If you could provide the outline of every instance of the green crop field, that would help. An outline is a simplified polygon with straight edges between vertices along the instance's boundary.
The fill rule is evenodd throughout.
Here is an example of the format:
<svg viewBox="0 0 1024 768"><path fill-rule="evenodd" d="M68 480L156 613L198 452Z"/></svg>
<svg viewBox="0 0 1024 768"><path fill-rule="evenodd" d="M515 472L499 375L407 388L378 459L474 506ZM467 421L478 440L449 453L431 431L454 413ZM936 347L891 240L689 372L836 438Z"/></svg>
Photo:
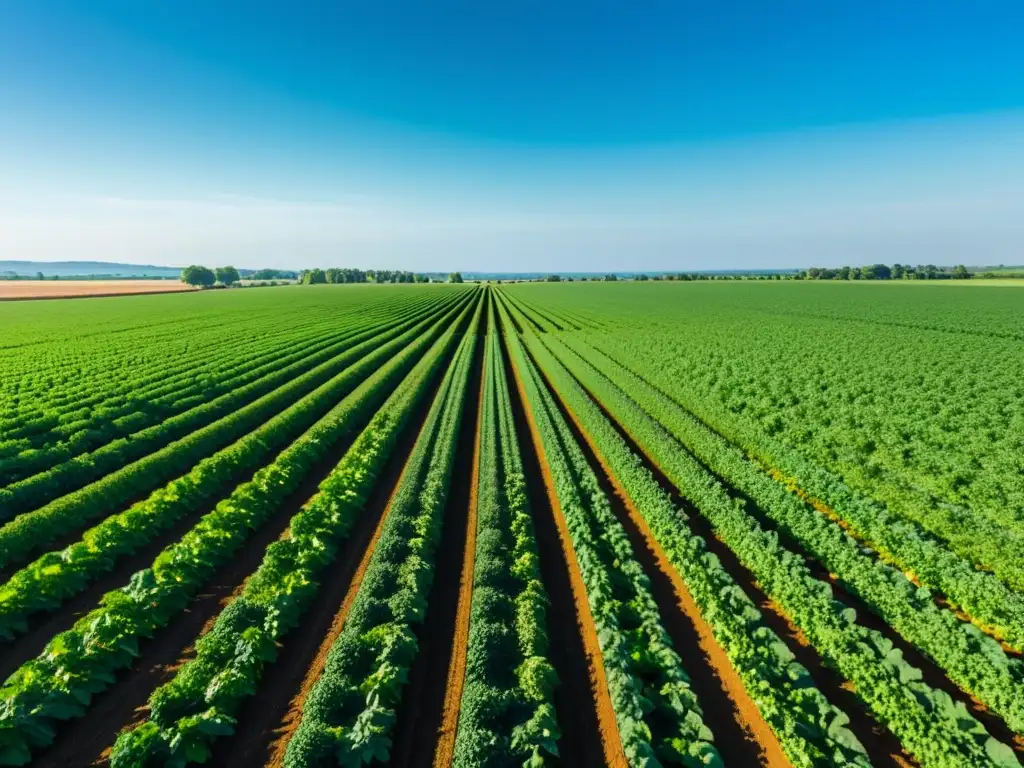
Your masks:
<svg viewBox="0 0 1024 768"><path fill-rule="evenodd" d="M1010 280L921 283L750 281L299 286L0 304L0 765L81 766L578 766L1018 766L1024 756L1024 290Z"/></svg>

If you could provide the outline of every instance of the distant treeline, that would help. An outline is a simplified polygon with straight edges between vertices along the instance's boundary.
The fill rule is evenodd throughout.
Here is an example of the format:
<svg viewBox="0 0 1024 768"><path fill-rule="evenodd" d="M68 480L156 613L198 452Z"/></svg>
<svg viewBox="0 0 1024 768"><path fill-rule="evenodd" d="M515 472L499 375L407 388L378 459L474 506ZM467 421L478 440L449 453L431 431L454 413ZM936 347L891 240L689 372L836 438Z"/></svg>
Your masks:
<svg viewBox="0 0 1024 768"><path fill-rule="evenodd" d="M884 264L873 264L875 265L856 267L824 268L813 267L797 274L796 279L821 280L888 280L892 279L919 280L968 279L972 277L971 273L963 264L952 267L938 267L934 265L923 265L915 266L895 264L891 267Z"/></svg>
<svg viewBox="0 0 1024 768"><path fill-rule="evenodd" d="M305 284L338 284L361 283L426 283L431 281L427 275L405 271L383 270L364 270L345 268L332 268L324 270L316 268L300 272L300 283Z"/></svg>

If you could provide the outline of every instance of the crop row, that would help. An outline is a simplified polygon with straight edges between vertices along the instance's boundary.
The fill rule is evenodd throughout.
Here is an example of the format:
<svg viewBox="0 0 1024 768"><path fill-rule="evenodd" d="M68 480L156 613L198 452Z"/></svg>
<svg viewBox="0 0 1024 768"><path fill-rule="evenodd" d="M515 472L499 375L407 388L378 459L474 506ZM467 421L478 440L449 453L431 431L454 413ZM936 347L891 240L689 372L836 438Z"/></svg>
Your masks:
<svg viewBox="0 0 1024 768"><path fill-rule="evenodd" d="M746 510L726 493L717 480L650 416L616 387L597 388L597 381L586 380L614 416L711 523L718 537L727 545L798 628L804 632L816 649L852 683L858 696L924 766L991 765L1018 765L1009 747L995 740L963 707L921 681L921 671L908 664L884 636L857 623L855 613L834 599L830 585L814 579L802 558L782 547L774 533L766 532Z"/></svg>
<svg viewBox="0 0 1024 768"><path fill-rule="evenodd" d="M231 331L217 326L192 336L177 355L169 339L164 339L158 348L167 352L167 356L155 357L140 364L126 363L122 358L126 349L106 339L106 346L113 348L108 359L95 349L61 380L54 383L45 391L19 396L38 409L42 422L35 421L24 411L12 425L18 429L13 434L46 430L46 421L57 417L57 426L64 426L81 409L113 407L126 400L141 399L149 401L171 394L191 380L212 382L221 378L227 366L233 363L244 363L252 357L253 350L307 345L325 336L324 331L335 329L347 331L350 324L369 315L379 315L382 321L397 317L399 312L425 310L432 304L450 297L411 297L399 302L383 302L353 307L343 312L294 317L275 315L271 318L247 317L244 328L253 338L231 337L232 344L224 344L224 337ZM112 368L123 368L131 374L112 380L102 374ZM133 333L120 341L121 345L134 347L139 343ZM51 370L52 362L44 360L35 364L36 370L45 372ZM42 437L48 440L50 436L43 431Z"/></svg>
<svg viewBox="0 0 1024 768"><path fill-rule="evenodd" d="M900 572L864 550L838 523L813 511L714 432L702 426L669 399L633 377L624 383L632 399L716 474L753 499L769 518L803 547L904 638L936 662L959 687L978 698L987 707L1001 716L1016 733L1024 732L1024 666L1019 659L1008 657L1000 645L972 624L960 620L952 611L939 607L928 590L918 588ZM595 357L589 363L562 350L561 358L599 393L614 385L609 376L618 372Z"/></svg>
<svg viewBox="0 0 1024 768"><path fill-rule="evenodd" d="M678 764L717 765L721 763L690 682L664 628L646 576L598 481L519 340L505 323L513 363L553 482L558 504L555 514L563 516L584 582L601 649L601 658L625 756L631 765Z"/></svg>
<svg viewBox="0 0 1024 768"><path fill-rule="evenodd" d="M269 547L263 560L238 597L221 613L211 630L196 643L196 657L185 665L170 682L156 690L150 698L151 717L138 727L119 736L110 759L114 767L205 761L215 738L232 733L238 708L246 697L254 695L264 666L274 660L276 644L286 633L296 627L321 586L317 579L334 558L339 545L348 535L402 428L407 424L451 350L463 321L459 321L438 341L379 410L307 506L292 519L288 535ZM440 402L450 387L451 376L447 376L436 401Z"/></svg>
<svg viewBox="0 0 1024 768"><path fill-rule="evenodd" d="M485 350L476 544L466 666L453 758L454 768L473 768L480 765L499 766L540 765L558 753L557 744L560 734L553 703L553 689L558 680L548 656L547 597L540 575L538 547L529 508L523 467L516 438L505 369L499 347L498 333L492 307Z"/></svg>
<svg viewBox="0 0 1024 768"><path fill-rule="evenodd" d="M309 341L318 337L323 330L338 325L322 321L302 323L300 327L271 329L253 345L246 345L244 351L233 345L213 345L201 356L169 353L163 361L153 361L149 366L127 367L128 375L103 379L101 374L117 364L117 354L122 348L115 345L108 355L63 365L50 359L33 360L36 375L46 377L38 390L28 389L24 372L12 380L8 396L17 398L18 406L7 406L9 415L0 420L0 434L5 440L0 444L6 457L8 441L22 441L25 445L39 447L68 437L67 428L91 413L111 418L125 415L119 408L136 399L153 400L165 397L194 382L218 378L233 365L244 364L252 358L252 347L279 350L290 339ZM135 343L130 337L121 343Z"/></svg>
<svg viewBox="0 0 1024 768"><path fill-rule="evenodd" d="M379 326L382 331L419 311L416 307L403 313L371 314L371 319L345 326L342 332L332 331L336 326L324 324L312 338L293 333L284 338L265 339L250 348L245 359L228 364L220 359L213 375L193 370L176 377L168 375L151 392L140 387L124 392L115 400L108 399L95 408L81 403L72 411L59 416L52 413L46 418L53 427L40 435L47 440L0 461L0 484L11 484L125 436L132 434L249 384L295 363L303 363L310 368L343 351L352 338L368 327ZM126 377L129 388L134 382L134 377ZM26 438L19 443L31 443Z"/></svg>
<svg viewBox="0 0 1024 768"><path fill-rule="evenodd" d="M156 557L152 567L136 573L126 587L106 594L99 607L80 619L71 630L55 636L37 658L21 666L0 689L0 739L8 765L28 762L32 750L46 746L53 740L55 723L82 715L93 694L110 686L118 669L129 666L138 652L138 642L185 609L191 599L222 563L226 563L252 533L278 511L280 504L299 487L309 471L345 437L365 424L391 391L442 333L446 323L438 321L384 364L272 462L200 520L194 528Z"/></svg>
<svg viewBox="0 0 1024 768"><path fill-rule="evenodd" d="M234 413L78 491L63 497L33 512L24 514L0 528L0 567L6 566L45 546L79 526L86 520L102 515L189 469L197 462L258 426L284 406L295 401L342 371L354 382L367 375L407 340L432 321L427 318L401 334L401 327L364 342L342 355L323 364Z"/></svg>
<svg viewBox="0 0 1024 768"><path fill-rule="evenodd" d="M375 365L406 345L428 326L428 320L412 328L365 361L345 370L228 447L201 461L189 472L121 513L111 516L83 534L82 539L61 551L47 553L14 574L0 589L0 637L11 637L26 630L28 616L39 611L51 610L114 566L119 559L134 552L154 539L159 533L211 501L232 479L255 470L277 451L284 447L312 425L364 378Z"/></svg>
<svg viewBox="0 0 1024 768"><path fill-rule="evenodd" d="M771 726L788 758L799 768L808 768L826 761L831 765L869 765L864 748L846 726L850 718L828 701L779 636L766 625L760 611L697 534L692 534L685 511L678 509L581 386L545 346L528 336L526 342L532 355L577 419L636 507L685 584L705 620L767 722Z"/></svg>
<svg viewBox="0 0 1024 768"><path fill-rule="evenodd" d="M390 754L393 728L410 668L418 653L417 630L425 618L443 524L445 508L471 367L476 356L479 310L471 331L464 339L404 471L398 487L389 504L382 531L339 636L330 647L324 667L305 702L301 720L286 749L284 766L309 768L334 764L345 766L376 760L386 762Z"/></svg>
<svg viewBox="0 0 1024 768"><path fill-rule="evenodd" d="M323 336L325 329L344 328L370 313L386 318L397 310L414 309L448 297L406 296L336 307L320 313L301 312L301 307L289 312L249 313L229 323L223 314L211 323L208 314L200 313L200 326L170 324L156 337L146 334L147 327L129 328L100 337L83 346L51 344L39 348L36 355L25 360L25 354L9 355L6 384L2 389L11 403L0 411L13 418L0 421L0 439L30 435L34 441L52 442L46 430L61 426L84 408L113 408L124 401L142 397L147 401L171 393L191 379L216 380L231 361L246 361L254 349L276 345L279 351L294 345L300 346ZM109 370L121 370L125 375L109 377ZM28 386L37 378L37 387Z"/></svg>
<svg viewBox="0 0 1024 768"><path fill-rule="evenodd" d="M753 429L741 433L733 431L726 436L768 468L776 468L783 478L814 497L823 500L851 531L922 585L938 591L985 629L1017 650L1024 651L1024 599L1015 591L1024 588L1024 562L1019 556L1024 550L1009 544L1007 531L985 520L969 519L951 508L926 509L920 506L912 517L894 513L881 504L853 490L832 473L809 462L795 450ZM584 347L578 339L564 338L565 343L596 364L606 354L615 367L602 367L624 381L653 385L620 362L619 346L587 336ZM697 413L705 423L713 423L722 433L722 420L710 409L687 401L685 409Z"/></svg>
<svg viewBox="0 0 1024 768"><path fill-rule="evenodd" d="M196 379L161 398L152 398L143 392L135 393L119 407L85 410L89 417L66 425L48 434L57 441L46 447L23 452L0 463L0 481L11 483L47 469L49 482L59 486L60 472L78 479L86 468L93 472L102 472L106 464L103 458L116 448L119 454L129 448L131 452L119 458L122 464L215 419L227 409L233 409L307 370L336 356L352 346L407 319L382 317L353 324L343 333L312 344L298 342L298 348L290 354L282 355L279 343L274 343L264 355L254 354L247 360L223 369L218 380ZM161 421L167 429L158 431L159 443L150 438ZM234 393L244 390L249 395L239 402ZM53 468L65 462L66 470ZM224 407L211 407L222 402Z"/></svg>
<svg viewBox="0 0 1024 768"><path fill-rule="evenodd" d="M133 434L129 438L116 440L91 453L68 461L39 474L0 490L0 503L7 518L36 508L60 496L74 491L104 475L165 447L170 443L198 430L250 403L254 399L293 379L311 367L304 359L279 369L272 368L267 375L171 418ZM324 356L315 369L322 378L336 367L339 360L351 359L351 349L362 349L394 334L397 329L380 334L379 322L371 322L348 340L338 344L331 355Z"/></svg>

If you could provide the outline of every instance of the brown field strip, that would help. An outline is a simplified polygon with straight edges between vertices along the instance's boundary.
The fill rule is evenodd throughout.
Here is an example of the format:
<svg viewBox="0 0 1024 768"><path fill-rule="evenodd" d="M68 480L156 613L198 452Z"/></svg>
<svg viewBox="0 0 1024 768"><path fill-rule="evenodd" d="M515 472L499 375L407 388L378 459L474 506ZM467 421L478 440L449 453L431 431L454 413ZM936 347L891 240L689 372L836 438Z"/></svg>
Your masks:
<svg viewBox="0 0 1024 768"><path fill-rule="evenodd" d="M542 478L547 503L533 508L535 527L541 551L542 575L552 601L554 624L561 618L574 617L576 626L576 647L582 646L582 658L577 658L569 674L575 673L576 679L568 680L562 676L563 670L557 667L562 685L556 695L560 725L563 730L563 741L568 734L573 749L579 750L579 758L570 758L560 741L560 754L567 765L604 765L614 768L627 765L608 688L598 639L579 566L560 506L539 433L527 401L520 373L512 363L503 339L507 375L511 377L509 389L517 423L518 442L522 451L527 477ZM555 561L562 572L562 579L548 579L550 571L544 571L545 561ZM556 658L560 638L552 631L552 655Z"/></svg>
<svg viewBox="0 0 1024 768"><path fill-rule="evenodd" d="M546 383L611 504L616 516L625 529L635 555L651 582L651 592L658 606L663 625L683 663L704 714L704 718L713 731L715 743L726 765L748 766L759 765L771 768L784 768L790 765L773 731L761 715L737 672L718 643L681 577L652 533L642 515L602 456L599 446L562 399L557 390L545 376Z"/></svg>
<svg viewBox="0 0 1024 768"><path fill-rule="evenodd" d="M198 289L186 286L177 280L141 280L8 280L0 281L0 301L81 298L97 298L162 293L175 293L194 292Z"/></svg>

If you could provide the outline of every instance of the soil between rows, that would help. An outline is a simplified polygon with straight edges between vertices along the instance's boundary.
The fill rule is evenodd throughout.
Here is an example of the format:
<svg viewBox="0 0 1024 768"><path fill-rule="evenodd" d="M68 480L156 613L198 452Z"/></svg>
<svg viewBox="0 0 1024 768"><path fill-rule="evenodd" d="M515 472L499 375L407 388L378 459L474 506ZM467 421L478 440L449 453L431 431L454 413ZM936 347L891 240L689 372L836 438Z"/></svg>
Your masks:
<svg viewBox="0 0 1024 768"><path fill-rule="evenodd" d="M39 655L54 636L71 628L76 621L98 606L100 600L107 592L125 585L133 573L148 567L164 548L179 540L239 484L250 480L259 469L243 470L234 473L223 485L223 490L210 499L202 503L197 510L184 515L171 526L137 551L119 558L116 566L52 612L39 612L29 617L29 632L5 644L0 642L3 653L0 663L0 680L4 680L25 662ZM81 540L82 530L68 534L62 546L56 546L52 551L58 551ZM270 464L287 449L286 445L264 457L261 467ZM121 511L146 498L148 494L122 507ZM278 414L290 407L293 403L281 407Z"/></svg>
<svg viewBox="0 0 1024 768"><path fill-rule="evenodd" d="M390 766L394 768L426 768L434 764L435 755L450 754L454 747L467 647L469 601L471 597L476 525L477 485L479 470L479 434L483 388L483 345L487 329L485 308L474 347L471 373L466 391L448 495L445 506L441 539L435 558L435 571L423 624L416 629L419 649L397 712ZM448 690L454 676L456 690Z"/></svg>
<svg viewBox="0 0 1024 768"><path fill-rule="evenodd" d="M566 766L623 765L625 760L605 679L600 649L585 590L569 537L562 521L554 486L517 371L512 363L505 334L511 330L505 326L499 335L518 442L522 456L533 523L538 542L541 575L550 600L549 623L551 661L560 680L555 693L555 707L562 736L558 744L561 763Z"/></svg>
<svg viewBox="0 0 1024 768"><path fill-rule="evenodd" d="M741 501L746 512L752 516L764 530L775 533L782 547L801 557L813 578L831 585L835 600L844 606L855 609L857 623L880 634L892 643L894 647L902 651L904 659L922 672L922 681L934 689L943 691L954 701L963 703L969 712L998 740L1008 745L1019 755L1024 755L1024 738L1012 731L1002 718L990 711L972 695L959 688L934 661L912 643L906 640L840 579L815 558L804 546L771 518L755 500L707 465L680 442L680 449L686 452L733 497ZM809 507L808 512L816 514L822 513ZM779 609L772 603L773 611Z"/></svg>
<svg viewBox="0 0 1024 768"><path fill-rule="evenodd" d="M177 669L194 655L194 641L212 625L217 615L244 586L245 580L259 566L267 546L285 533L292 517L317 491L319 485L345 454L364 424L350 430L307 475L298 488L281 504L279 512L244 542L235 558L219 570L206 588L192 600L186 610L157 632L155 637L140 641L140 655L130 669L120 671L114 685L96 696L86 714L60 728L53 746L38 755L33 764L44 766L78 766L106 763L108 752L120 731L130 728L146 717L148 699L153 690L172 678Z"/></svg>
<svg viewBox="0 0 1024 768"><path fill-rule="evenodd" d="M811 508L835 522L862 546L870 548L876 557L902 573L917 585L916 579L906 572L891 554L887 554L870 539L858 531L826 502L814 496L801 487L795 478L789 477L779 470L746 451L723 433L663 389L604 351L590 346L615 365L639 378L689 416L697 423L738 450L752 463L774 480L784 486ZM998 642L1009 656L1022 657L1024 653L1004 642L997 631L972 617L960 607L955 605L937 588L929 586L933 599L940 608L951 610L963 621L971 622L986 634ZM941 537L919 527L925 536L947 546ZM971 563L972 567L990 574L991 570L979 564Z"/></svg>
<svg viewBox="0 0 1024 768"><path fill-rule="evenodd" d="M715 737L714 742L726 765L749 766L758 765L783 768L790 765L775 735L754 704L738 674L717 642L680 576L651 532L641 514L610 468L599 455L599 447L569 408L549 379L542 373L546 384L611 505L614 513L626 531L636 557L650 580L652 595L657 603L662 623L683 663L704 714L705 722L709 724Z"/></svg>
<svg viewBox="0 0 1024 768"><path fill-rule="evenodd" d="M579 384L665 491L669 494L673 504L688 516L691 529L705 541L709 552L714 553L738 586L760 607L764 623L783 640L794 654L797 662L806 668L815 684L830 701L850 717L849 728L863 745L874 765L903 767L916 764L913 758L905 753L898 739L882 724L878 722L855 694L850 683L835 669L827 664L817 650L774 601L767 596L752 575L729 548L717 537L711 524L691 502L683 496L667 476L599 399L577 379Z"/></svg>
<svg viewBox="0 0 1024 768"><path fill-rule="evenodd" d="M421 432L444 373L439 371L425 394L423 402L405 426L373 487L371 494L349 537L342 545L334 562L322 576L316 597L300 628L289 633L278 646L278 658L266 667L256 696L247 699L240 710L236 733L215 743L212 763L219 766L262 766L282 763L288 740L300 721L302 704L322 672L330 647L340 633L386 519L393 495L399 486L413 447Z"/></svg>

